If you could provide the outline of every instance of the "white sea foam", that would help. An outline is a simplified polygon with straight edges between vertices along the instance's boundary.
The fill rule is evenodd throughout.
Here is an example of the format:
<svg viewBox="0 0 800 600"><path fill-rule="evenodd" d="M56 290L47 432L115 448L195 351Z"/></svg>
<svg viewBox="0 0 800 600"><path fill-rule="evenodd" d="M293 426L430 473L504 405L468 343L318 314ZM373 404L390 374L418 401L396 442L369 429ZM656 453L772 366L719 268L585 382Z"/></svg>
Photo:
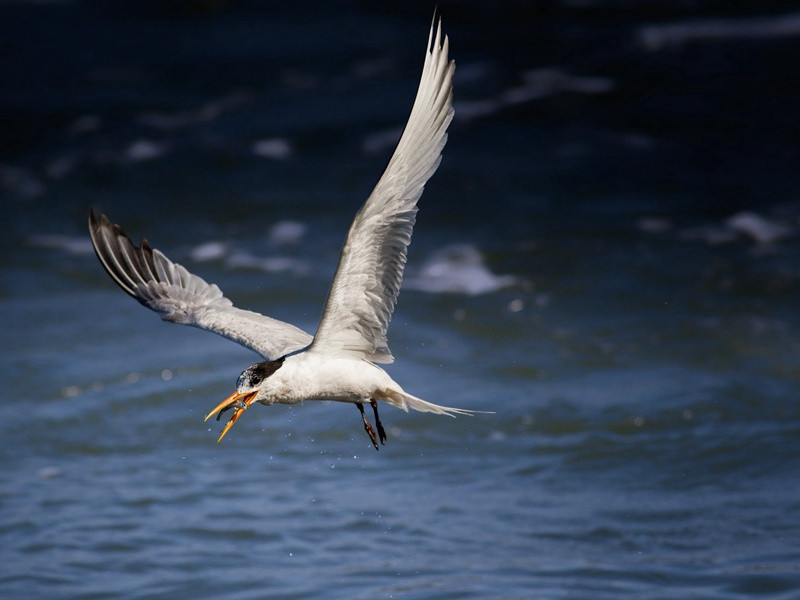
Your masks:
<svg viewBox="0 0 800 600"><path fill-rule="evenodd" d="M47 480L54 479L61 476L63 473L62 469L56 466L46 466L37 470L37 474L40 479Z"/></svg>
<svg viewBox="0 0 800 600"><path fill-rule="evenodd" d="M701 241L711 245L727 244L746 239L753 241L762 246L768 246L797 235L799 231L788 220L781 218L768 217L751 211L742 211L731 216L718 223L696 226L683 229L678 232L678 238L687 241ZM650 233L658 232L640 225L641 230Z"/></svg>
<svg viewBox="0 0 800 600"><path fill-rule="evenodd" d="M210 241L201 244L193 248L190 252L190 256L194 261L203 262L221 259L229 253L229 247L226 243L217 241Z"/></svg>
<svg viewBox="0 0 800 600"><path fill-rule="evenodd" d="M606 93L614 89L614 81L604 77L576 76L558 68L541 68L524 72L522 76L523 85L508 90L501 96L505 104L510 105L522 103L563 92L569 92L585 94L597 94Z"/></svg>
<svg viewBox="0 0 800 600"><path fill-rule="evenodd" d="M455 117L459 120L465 121L476 118L496 113L505 105L500 100L492 99L484 99L486 100L462 101L458 101L454 102Z"/></svg>
<svg viewBox="0 0 800 600"><path fill-rule="evenodd" d="M521 83L493 97L459 101L455 103L455 119L467 120L495 113L507 107L522 104L561 93L573 93L593 95L607 93L614 89L616 83L608 77L576 75L558 67L546 67L524 71L520 77Z"/></svg>
<svg viewBox="0 0 800 600"><path fill-rule="evenodd" d="M258 140L253 143L252 148L253 153L261 157L280 160L288 158L292 153L292 148L289 142L282 138L269 138Z"/></svg>
<svg viewBox="0 0 800 600"><path fill-rule="evenodd" d="M459 293L471 295L477 295L492 292L519 283L519 278L511 275L494 275L486 266L482 255L474 246L467 244L454 244L442 248L433 253L417 272L407 278L404 285L408 288L433 293Z"/></svg>
<svg viewBox="0 0 800 600"><path fill-rule="evenodd" d="M725 221L725 226L732 230L743 234L760 244L770 244L787 238L797 233L794 229L788 225L775 219L771 219L750 211L743 211L732 216Z"/></svg>
<svg viewBox="0 0 800 600"><path fill-rule="evenodd" d="M137 121L145 126L163 130L172 130L213 121L225 112L249 101L251 96L248 92L236 91L220 98L209 102L195 109L171 112L153 111L144 112L138 116Z"/></svg>
<svg viewBox="0 0 800 600"><path fill-rule="evenodd" d="M291 273L297 275L306 275L310 271L308 264L304 261L295 258L275 256L271 257L259 257L244 251L238 251L230 255L226 261L227 265L232 268L244 268L257 269L269 273Z"/></svg>
<svg viewBox="0 0 800 600"><path fill-rule="evenodd" d="M716 41L738 39L765 39L800 35L800 11L783 15L732 19L714 18L693 20L684 22L645 26L639 29L638 38L641 44L651 51L657 51L699 41Z"/></svg>
<svg viewBox="0 0 800 600"><path fill-rule="evenodd" d="M160 157L165 154L166 148L164 145L149 139L139 139L130 144L124 152L124 159L133 162L140 162L153 160Z"/></svg>
<svg viewBox="0 0 800 600"><path fill-rule="evenodd" d="M308 226L301 222L289 220L283 220L277 222L270 227L268 234L268 241L275 246L292 245L299 243L306 234Z"/></svg>
<svg viewBox="0 0 800 600"><path fill-rule="evenodd" d="M74 236L55 234L38 234L29 237L27 241L29 245L37 247L48 248L63 251L69 254L80 255L91 254L93 250L89 238L85 236Z"/></svg>

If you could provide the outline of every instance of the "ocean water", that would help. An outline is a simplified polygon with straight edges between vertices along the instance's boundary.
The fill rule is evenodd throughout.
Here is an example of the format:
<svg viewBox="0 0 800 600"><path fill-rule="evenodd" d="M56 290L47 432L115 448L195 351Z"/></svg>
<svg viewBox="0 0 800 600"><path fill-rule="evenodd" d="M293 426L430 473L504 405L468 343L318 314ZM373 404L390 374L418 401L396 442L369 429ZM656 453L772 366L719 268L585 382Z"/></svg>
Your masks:
<svg viewBox="0 0 800 600"><path fill-rule="evenodd" d="M386 370L410 392L437 403L493 412L454 419L382 408L389 441L375 453L354 408L330 402L253 408L218 445L219 423L201 421L257 356L207 332L163 323L116 288L92 253L85 224L91 206L220 288L236 303L314 331L348 224L384 167L413 100L432 8L426 3L315 3L279 7L247 2L138 2L118 4L69 2L0 4L0 187L5 215L0 257L1 381L0 594L5 598L796 598L800 593L800 187L798 99L799 17L790 4L649 2L439 3L457 66L455 119L441 167L425 190L389 342L398 360Z"/></svg>

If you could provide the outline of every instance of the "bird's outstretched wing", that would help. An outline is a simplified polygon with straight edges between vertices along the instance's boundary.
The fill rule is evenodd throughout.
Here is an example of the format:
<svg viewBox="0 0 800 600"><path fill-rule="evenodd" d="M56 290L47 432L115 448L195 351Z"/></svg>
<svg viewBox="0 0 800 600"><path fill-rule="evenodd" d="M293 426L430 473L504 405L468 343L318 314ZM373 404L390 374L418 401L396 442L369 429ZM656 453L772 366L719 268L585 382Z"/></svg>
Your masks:
<svg viewBox="0 0 800 600"><path fill-rule="evenodd" d="M144 239L137 248L119 225L111 224L105 215L97 216L90 210L89 228L93 246L100 261L113 280L126 292L145 306L161 314L164 321L194 326L223 336L255 351L271 361L309 345L313 339L309 334L290 324L250 311L237 309L215 284L210 284L169 259L157 249L152 249Z"/></svg>
<svg viewBox="0 0 800 600"><path fill-rule="evenodd" d="M448 37L442 38L441 23L433 23L431 29L420 84L406 127L382 176L371 194L354 219L345 242L319 327L310 350L386 363L393 362L386 335L401 283L419 199L425 184L438 167L447 137L446 130L453 117L452 98L452 85L455 63L448 59Z"/></svg>

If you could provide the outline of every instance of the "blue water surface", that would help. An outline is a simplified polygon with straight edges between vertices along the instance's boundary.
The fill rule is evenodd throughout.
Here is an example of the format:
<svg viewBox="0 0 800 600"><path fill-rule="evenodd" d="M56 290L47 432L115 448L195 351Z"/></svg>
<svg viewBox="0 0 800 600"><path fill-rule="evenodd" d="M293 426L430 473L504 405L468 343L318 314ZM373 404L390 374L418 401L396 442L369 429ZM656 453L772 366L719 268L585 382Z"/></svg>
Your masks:
<svg viewBox="0 0 800 600"><path fill-rule="evenodd" d="M386 370L412 394L440 404L493 412L454 419L382 408L389 442L375 453L353 407L332 402L252 408L219 445L220 423L201 420L258 356L201 330L165 324L116 288L93 255L85 226L90 206L222 289L236 304L315 330L347 226L384 168L412 103L433 7L425 3L83 2L7 2L0 5L0 189L6 219L0 246L1 372L0 595L5 598L796 598L800 592L800 319L800 182L797 105L800 18L789 3L579 2L439 2L456 60L455 118L441 167L425 190L390 340L397 361Z"/></svg>

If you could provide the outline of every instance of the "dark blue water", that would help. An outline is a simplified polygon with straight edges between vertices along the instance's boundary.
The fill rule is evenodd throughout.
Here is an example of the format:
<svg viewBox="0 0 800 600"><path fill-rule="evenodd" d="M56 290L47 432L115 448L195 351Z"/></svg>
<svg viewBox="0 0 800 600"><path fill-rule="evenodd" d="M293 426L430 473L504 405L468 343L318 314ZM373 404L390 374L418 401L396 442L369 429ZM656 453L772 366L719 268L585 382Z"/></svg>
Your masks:
<svg viewBox="0 0 800 600"><path fill-rule="evenodd" d="M0 7L0 189L6 219L0 249L1 380L0 593L7 598L621 598L796 598L800 592L800 480L800 172L798 102L799 18L791 4L654 2L440 3L457 68L455 121L441 167L426 190L389 342L398 361L388 370L409 392L437 403L495 413L454 419L382 409L390 441L375 453L352 407L328 403L253 408L218 445L219 424L201 421L256 356L212 334L162 323L115 287L91 252L85 225L91 206L221 288L238 304L314 330L346 229L386 162L413 100L432 8L426 3L297 4L277 7L245 2L5 3Z"/></svg>

